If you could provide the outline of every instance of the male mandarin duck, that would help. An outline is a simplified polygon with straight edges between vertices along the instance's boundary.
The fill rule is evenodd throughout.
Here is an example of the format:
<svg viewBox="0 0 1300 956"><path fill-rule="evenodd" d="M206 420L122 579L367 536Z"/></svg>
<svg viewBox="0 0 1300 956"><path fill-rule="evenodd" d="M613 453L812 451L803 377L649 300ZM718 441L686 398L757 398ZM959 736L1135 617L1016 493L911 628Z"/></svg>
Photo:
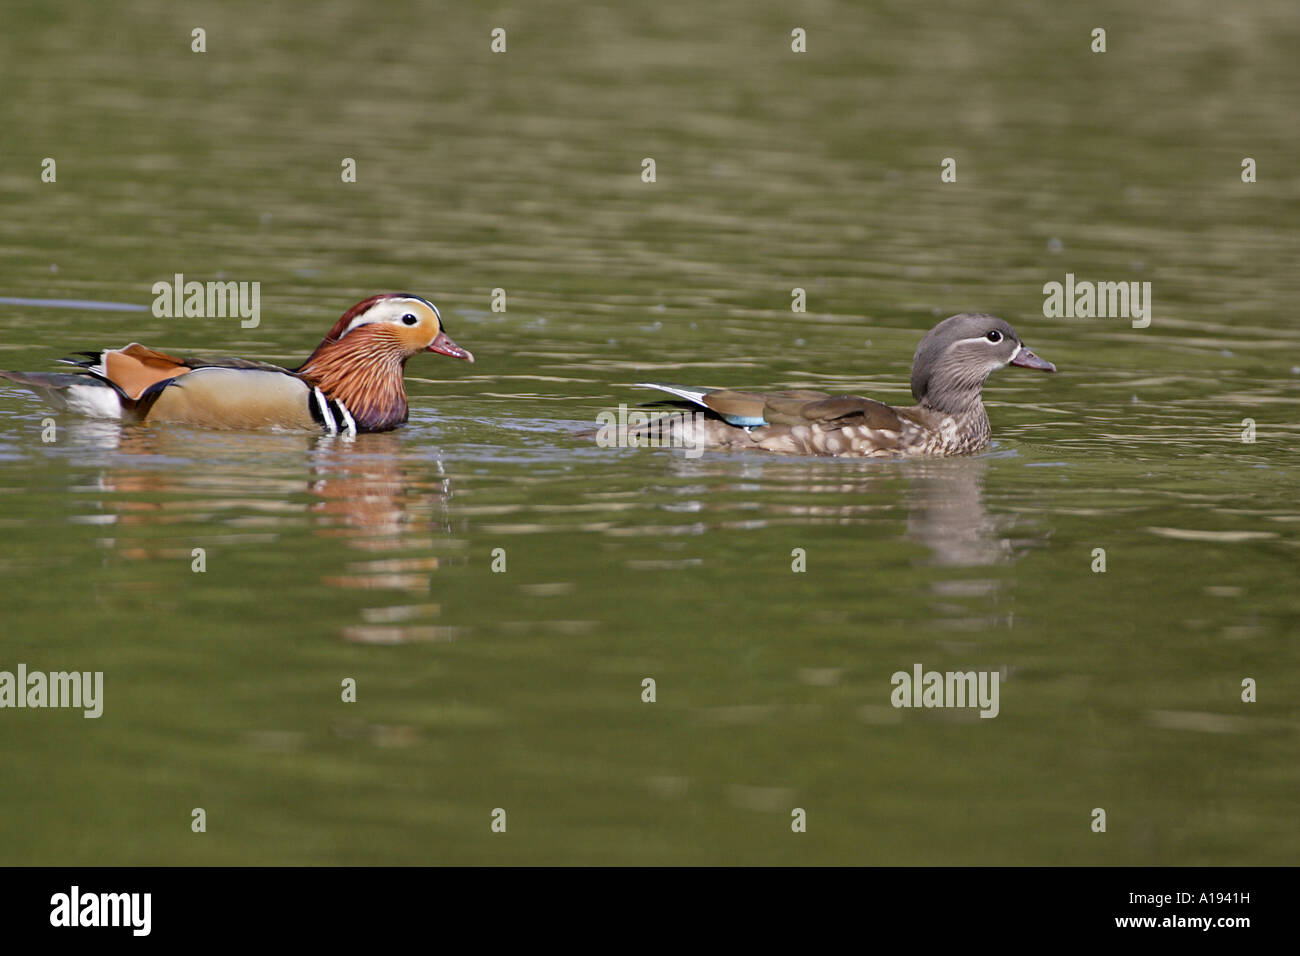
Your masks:
<svg viewBox="0 0 1300 956"><path fill-rule="evenodd" d="M180 358L134 343L119 349L78 353L86 358L62 360L85 369L77 374L0 372L0 376L37 391L55 406L97 417L134 421L163 421L218 428L251 428L324 429L328 434L387 431L405 423L409 415L402 374L407 360L418 352L433 352L473 362L473 354L455 344L443 330L440 313L432 303L416 295L388 293L370 297L347 310L304 363L293 370L258 361L224 357Z"/></svg>
<svg viewBox="0 0 1300 956"><path fill-rule="evenodd" d="M981 449L990 439L990 428L980 393L989 374L1008 365L1051 372L1056 368L1025 347L1009 323L992 315L964 313L940 321L918 344L912 366L911 391L918 404L898 408L858 396L831 396L820 391L802 390L769 393L688 387L664 383L641 383L637 386L666 391L706 411L694 420L669 420L668 429L685 431L659 436L679 439L691 447L768 451L789 454L846 457L960 456ZM641 432L655 432L653 423Z"/></svg>

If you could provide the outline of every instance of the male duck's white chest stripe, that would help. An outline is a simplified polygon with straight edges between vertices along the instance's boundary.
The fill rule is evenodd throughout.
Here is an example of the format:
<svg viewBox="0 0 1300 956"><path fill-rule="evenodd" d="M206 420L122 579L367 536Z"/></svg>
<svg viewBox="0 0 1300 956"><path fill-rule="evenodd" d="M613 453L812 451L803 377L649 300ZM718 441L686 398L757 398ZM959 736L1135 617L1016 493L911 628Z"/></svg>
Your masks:
<svg viewBox="0 0 1300 956"><path fill-rule="evenodd" d="M312 415L331 436L340 432L349 437L357 435L357 426L353 417L342 401L335 399L327 399L319 387L313 387L311 393Z"/></svg>
<svg viewBox="0 0 1300 956"><path fill-rule="evenodd" d="M334 408L338 413L338 417L341 419L340 426L344 435L349 436L355 436L357 432L356 422L344 404L338 400L333 400L332 404Z"/></svg>
<svg viewBox="0 0 1300 956"><path fill-rule="evenodd" d="M315 408L312 416L318 419L329 435L337 434L338 428L337 423L331 410L328 401L319 387L313 387L311 393Z"/></svg>

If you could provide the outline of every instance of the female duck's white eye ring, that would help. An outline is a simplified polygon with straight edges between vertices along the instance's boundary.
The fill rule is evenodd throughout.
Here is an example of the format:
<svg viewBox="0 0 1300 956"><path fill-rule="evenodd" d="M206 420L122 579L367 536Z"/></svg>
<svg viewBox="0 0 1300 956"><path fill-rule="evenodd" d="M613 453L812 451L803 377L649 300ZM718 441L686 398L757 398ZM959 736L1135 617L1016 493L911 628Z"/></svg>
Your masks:
<svg viewBox="0 0 1300 956"><path fill-rule="evenodd" d="M990 330L986 336L987 340L992 343L999 343L1002 339L1002 334L997 330Z"/></svg>

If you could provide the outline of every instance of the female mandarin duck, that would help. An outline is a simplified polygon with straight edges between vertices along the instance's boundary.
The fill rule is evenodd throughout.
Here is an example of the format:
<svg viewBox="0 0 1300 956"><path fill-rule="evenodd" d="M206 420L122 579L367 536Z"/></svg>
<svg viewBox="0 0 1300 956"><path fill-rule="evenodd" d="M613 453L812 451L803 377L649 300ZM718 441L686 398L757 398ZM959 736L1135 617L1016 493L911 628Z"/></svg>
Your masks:
<svg viewBox="0 0 1300 956"><path fill-rule="evenodd" d="M131 421L164 421L219 428L323 428L328 434L386 431L406 422L409 414L402 376L407 359L426 350L473 362L473 355L453 342L444 331L435 305L415 295L388 293L370 297L346 311L307 360L295 370L240 358L180 358L134 343L123 348L80 353L88 358L63 360L86 370L76 374L0 372L2 376L42 394L52 405L89 415Z"/></svg>
<svg viewBox="0 0 1300 956"><path fill-rule="evenodd" d="M678 436L691 446L741 450L763 450L788 454L849 457L951 456L970 453L986 445L991 429L980 397L983 384L991 373L1008 365L1054 372L1056 367L1027 350L1010 324L991 315L964 313L945 319L924 336L914 355L910 386L917 405L896 408L858 395L833 397L823 392L804 390L768 393L686 387L662 383L640 383L642 387L664 390L706 410L704 420L670 422L670 427L689 430Z"/></svg>

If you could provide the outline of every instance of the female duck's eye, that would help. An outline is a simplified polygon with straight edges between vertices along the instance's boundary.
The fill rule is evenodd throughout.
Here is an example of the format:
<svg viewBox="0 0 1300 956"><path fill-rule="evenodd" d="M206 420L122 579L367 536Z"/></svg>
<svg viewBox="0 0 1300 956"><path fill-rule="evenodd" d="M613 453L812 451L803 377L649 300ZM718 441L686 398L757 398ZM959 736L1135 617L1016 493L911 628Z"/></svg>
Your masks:
<svg viewBox="0 0 1300 956"><path fill-rule="evenodd" d="M414 314L408 313L403 316L401 321L408 326L413 326L417 325L419 320L417 318Z"/></svg>
<svg viewBox="0 0 1300 956"><path fill-rule="evenodd" d="M1002 340L1002 336L1000 332L996 330L990 330L986 336L987 340L992 343L997 343Z"/></svg>

